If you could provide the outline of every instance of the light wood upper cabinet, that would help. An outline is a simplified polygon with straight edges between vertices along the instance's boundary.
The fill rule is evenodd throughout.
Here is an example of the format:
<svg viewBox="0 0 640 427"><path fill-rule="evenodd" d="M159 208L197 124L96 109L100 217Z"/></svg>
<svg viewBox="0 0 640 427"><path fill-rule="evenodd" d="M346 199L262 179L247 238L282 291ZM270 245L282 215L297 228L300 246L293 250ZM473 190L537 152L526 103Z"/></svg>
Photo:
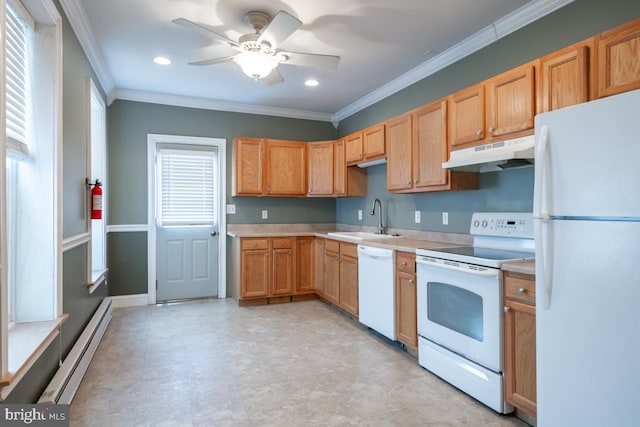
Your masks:
<svg viewBox="0 0 640 427"><path fill-rule="evenodd" d="M251 196L255 196L262 195L264 190L263 185L263 148L264 140L256 138L240 138L235 138L233 147L235 160L234 167L232 190L232 196L239 196L244 195Z"/></svg>
<svg viewBox="0 0 640 427"><path fill-rule="evenodd" d="M334 151L335 143L332 141L324 141L322 142L315 142L309 143L307 148L308 152L308 164L307 168L308 176L308 183L307 196L331 196L334 192L334 179L335 175L334 170Z"/></svg>
<svg viewBox="0 0 640 427"><path fill-rule="evenodd" d="M385 127L384 123L380 123L349 135L345 138L345 149L347 165L353 165L362 162L384 158L386 153L385 134Z"/></svg>
<svg viewBox="0 0 640 427"><path fill-rule="evenodd" d="M363 145L363 140L362 131L358 131L344 138L345 144L345 148L346 164L354 164L358 162L363 160L364 156Z"/></svg>
<svg viewBox="0 0 640 427"><path fill-rule="evenodd" d="M347 169L345 157L345 139L336 140L334 147L334 159L333 163L334 167L333 186L333 192L334 196L347 196Z"/></svg>
<svg viewBox="0 0 640 427"><path fill-rule="evenodd" d="M412 114L406 114L387 121L387 188L389 191L410 189L413 187L412 160Z"/></svg>
<svg viewBox="0 0 640 427"><path fill-rule="evenodd" d="M494 77L486 82L486 127L487 137L497 137L534 128L535 102L535 82L534 65L530 63Z"/></svg>
<svg viewBox="0 0 640 427"><path fill-rule="evenodd" d="M640 19L637 19L596 36L596 52L598 68L598 92L597 97L604 97L640 88Z"/></svg>
<svg viewBox="0 0 640 427"><path fill-rule="evenodd" d="M266 187L265 194L269 196L303 196L307 193L306 178L306 143L292 141L274 140L265 139L266 155L265 161L266 177Z"/></svg>
<svg viewBox="0 0 640 427"><path fill-rule="evenodd" d="M366 196L367 192L367 174L366 170L355 166L347 166L346 161L346 137L335 142L334 155L334 189L333 196L337 197Z"/></svg>
<svg viewBox="0 0 640 427"><path fill-rule="evenodd" d="M536 390L536 328L535 305L535 281L533 276L509 272L504 272L504 283L505 306L504 323L504 358L505 398L507 402L532 416L536 416L537 405Z"/></svg>
<svg viewBox="0 0 640 427"><path fill-rule="evenodd" d="M448 157L447 130L447 99L441 99L415 110L408 114L397 117L387 122L387 187L389 192L399 193L478 189L478 178L477 173L451 172L442 168L442 163L447 161Z"/></svg>
<svg viewBox="0 0 640 427"><path fill-rule="evenodd" d="M534 61L506 72L449 96L449 132L450 150L470 147L489 143L495 140L501 140L511 136L521 136L533 133L534 123L534 116L536 112L535 81L535 65L538 61Z"/></svg>
<svg viewBox="0 0 640 427"><path fill-rule="evenodd" d="M458 146L478 141L482 141L485 137L485 88L484 84L479 84L449 95L450 114L449 119L449 130L450 144L452 149Z"/></svg>
<svg viewBox="0 0 640 427"><path fill-rule="evenodd" d="M448 170L442 168L442 164L448 160L447 130L447 99L442 99L415 110L413 114L413 184L416 189L437 188L448 185L450 174Z"/></svg>
<svg viewBox="0 0 640 427"><path fill-rule="evenodd" d="M364 160L367 161L384 158L386 153L385 123L380 123L363 130L363 140Z"/></svg>
<svg viewBox="0 0 640 427"><path fill-rule="evenodd" d="M538 112L542 113L589 101L592 96L592 89L593 73L591 69L594 61L590 61L590 55L593 51L593 38L589 40L566 48L541 58L538 76L539 81L538 86Z"/></svg>

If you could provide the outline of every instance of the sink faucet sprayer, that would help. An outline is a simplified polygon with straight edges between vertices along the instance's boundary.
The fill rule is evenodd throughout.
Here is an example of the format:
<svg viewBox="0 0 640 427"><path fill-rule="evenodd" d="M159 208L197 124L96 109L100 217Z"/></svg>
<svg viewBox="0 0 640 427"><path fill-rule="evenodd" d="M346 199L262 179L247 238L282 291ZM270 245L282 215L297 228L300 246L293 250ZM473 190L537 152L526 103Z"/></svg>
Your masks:
<svg viewBox="0 0 640 427"><path fill-rule="evenodd" d="M378 229L377 234L385 234L385 232L384 228L382 224L382 204L381 202L377 197L373 202L370 214L375 215L376 202L379 206L378 217Z"/></svg>

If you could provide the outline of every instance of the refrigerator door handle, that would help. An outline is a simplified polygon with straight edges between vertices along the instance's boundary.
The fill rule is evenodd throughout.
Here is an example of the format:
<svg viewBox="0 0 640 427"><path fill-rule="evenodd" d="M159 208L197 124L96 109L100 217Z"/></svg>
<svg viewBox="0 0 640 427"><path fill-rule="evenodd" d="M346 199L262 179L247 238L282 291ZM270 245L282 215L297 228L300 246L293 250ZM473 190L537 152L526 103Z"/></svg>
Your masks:
<svg viewBox="0 0 640 427"><path fill-rule="evenodd" d="M553 284L551 279L553 268L551 262L552 258L550 241L549 236L553 222L546 219L538 219L534 222L536 247L540 249L536 251L536 264L537 276L537 280L542 281L541 304L544 309L549 309L550 307ZM539 305L538 300L535 304Z"/></svg>
<svg viewBox="0 0 640 427"><path fill-rule="evenodd" d="M549 217L547 210L547 189L545 185L547 180L545 180L548 147L549 141L549 129L548 125L543 125L541 128L540 135L536 144L535 157L536 164L534 174L534 184L535 190L533 204L533 214L534 218L548 219Z"/></svg>

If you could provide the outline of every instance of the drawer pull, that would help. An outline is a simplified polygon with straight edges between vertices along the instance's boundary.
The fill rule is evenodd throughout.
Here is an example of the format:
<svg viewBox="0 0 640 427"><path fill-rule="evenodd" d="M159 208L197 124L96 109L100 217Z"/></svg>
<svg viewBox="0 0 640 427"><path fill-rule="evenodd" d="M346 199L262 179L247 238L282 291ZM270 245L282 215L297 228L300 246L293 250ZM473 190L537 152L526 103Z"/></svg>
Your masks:
<svg viewBox="0 0 640 427"><path fill-rule="evenodd" d="M518 291L518 293L523 294L525 294L526 290L525 288L519 288Z"/></svg>
<svg viewBox="0 0 640 427"><path fill-rule="evenodd" d="M503 307L503 309L504 313L508 313L510 311L510 307L507 306Z"/></svg>

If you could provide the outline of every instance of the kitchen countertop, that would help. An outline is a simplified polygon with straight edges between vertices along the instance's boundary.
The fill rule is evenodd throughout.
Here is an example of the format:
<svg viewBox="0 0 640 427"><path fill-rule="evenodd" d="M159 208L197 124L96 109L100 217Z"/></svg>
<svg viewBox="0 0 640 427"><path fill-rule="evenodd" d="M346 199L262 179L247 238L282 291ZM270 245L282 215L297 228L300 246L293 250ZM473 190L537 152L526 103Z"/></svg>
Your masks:
<svg viewBox="0 0 640 427"><path fill-rule="evenodd" d="M531 275L535 275L535 260L529 260L527 261L518 261L506 262L502 264L502 270L507 271Z"/></svg>
<svg viewBox="0 0 640 427"><path fill-rule="evenodd" d="M431 249L441 247L448 247L464 245L470 245L474 239L469 235L454 233L448 233L393 229L387 229L388 234L399 233L399 237L370 238L359 239L342 236L329 235L330 232L361 231L375 233L375 228L368 227L346 226L338 224L270 224L230 224L226 235L236 238L265 237L294 237L313 236L352 243L372 246L406 252L415 253L417 248L426 248Z"/></svg>
<svg viewBox="0 0 640 427"><path fill-rule="evenodd" d="M370 239L358 239L341 236L328 235L329 232L343 231L361 231L375 233L376 227L365 227L337 224L228 224L227 235L234 238L269 237L298 237L311 236L395 250L404 252L415 253L418 248L432 249L465 245L472 245L473 237L467 234L434 232L387 228L388 234L399 233L399 237L374 238ZM535 261L520 261L506 262L502 264L502 270L531 275L535 275Z"/></svg>

